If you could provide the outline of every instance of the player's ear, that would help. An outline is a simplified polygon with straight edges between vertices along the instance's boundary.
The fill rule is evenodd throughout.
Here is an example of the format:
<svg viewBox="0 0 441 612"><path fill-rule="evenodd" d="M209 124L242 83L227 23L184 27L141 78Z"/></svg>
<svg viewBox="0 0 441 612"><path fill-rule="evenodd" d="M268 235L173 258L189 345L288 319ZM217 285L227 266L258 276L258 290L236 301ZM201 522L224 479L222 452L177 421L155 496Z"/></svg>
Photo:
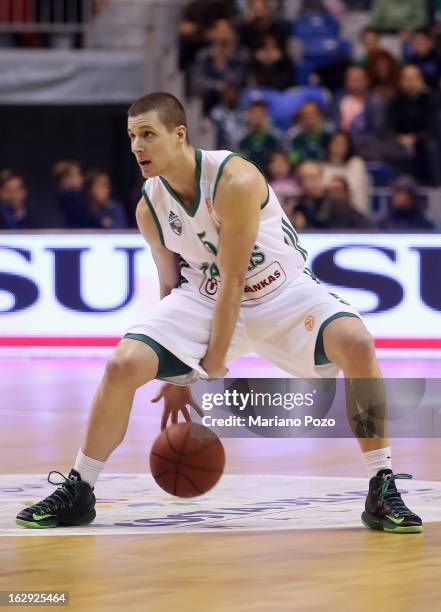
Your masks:
<svg viewBox="0 0 441 612"><path fill-rule="evenodd" d="M187 129L185 126L181 125L176 128L176 132L178 139L179 142L181 143L185 143L187 139Z"/></svg>

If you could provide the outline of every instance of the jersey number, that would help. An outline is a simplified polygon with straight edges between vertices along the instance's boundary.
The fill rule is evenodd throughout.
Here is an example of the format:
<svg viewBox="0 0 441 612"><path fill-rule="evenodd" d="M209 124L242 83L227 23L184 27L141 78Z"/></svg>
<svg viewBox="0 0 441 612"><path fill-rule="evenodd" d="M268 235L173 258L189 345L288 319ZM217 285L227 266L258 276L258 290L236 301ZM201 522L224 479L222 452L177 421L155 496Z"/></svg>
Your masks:
<svg viewBox="0 0 441 612"><path fill-rule="evenodd" d="M259 250L258 245L254 245L253 251L251 255L249 264L248 271L252 271L253 270L260 265L265 261L265 256L263 252ZM218 268L216 264L214 263L210 265L208 262L204 262L201 267L205 274L207 274L211 277L219 277L220 273ZM204 240L206 232L204 231L196 234L202 243L213 255L217 256L218 254L217 248L208 240Z"/></svg>
<svg viewBox="0 0 441 612"><path fill-rule="evenodd" d="M197 234L198 237L204 245L213 255L217 256L218 252L216 247L210 242L208 240L204 240L204 238L206 234L206 232L205 231Z"/></svg>

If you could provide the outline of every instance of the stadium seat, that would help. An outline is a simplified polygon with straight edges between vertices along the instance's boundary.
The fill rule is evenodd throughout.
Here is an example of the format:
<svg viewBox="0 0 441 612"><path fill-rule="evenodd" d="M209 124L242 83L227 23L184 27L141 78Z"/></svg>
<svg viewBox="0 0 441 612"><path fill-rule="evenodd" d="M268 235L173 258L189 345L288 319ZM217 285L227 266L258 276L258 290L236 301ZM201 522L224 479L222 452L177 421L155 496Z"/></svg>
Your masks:
<svg viewBox="0 0 441 612"><path fill-rule="evenodd" d="M315 66L311 63L306 61L300 61L295 66L295 82L300 86L308 86L310 83L310 78L314 71Z"/></svg>
<svg viewBox="0 0 441 612"><path fill-rule="evenodd" d="M374 161L368 161L367 164L367 169L372 179L373 184L375 188L387 187L396 177L396 172L394 168L387 163Z"/></svg>
<svg viewBox="0 0 441 612"><path fill-rule="evenodd" d="M303 40L303 56L304 60L316 68L333 62L344 57L351 55L351 46L350 42L342 38L330 38L314 37Z"/></svg>
<svg viewBox="0 0 441 612"><path fill-rule="evenodd" d="M300 16L297 21L293 25L292 34L297 37L303 39L309 37L337 37L339 33L340 27L338 21L330 15L326 13L307 13Z"/></svg>
<svg viewBox="0 0 441 612"><path fill-rule="evenodd" d="M404 62L408 61L413 54L414 52L413 47L411 41L407 40L409 41L404 41L403 45L402 46L402 54Z"/></svg>
<svg viewBox="0 0 441 612"><path fill-rule="evenodd" d="M299 87L288 92L282 92L275 90L263 88L248 88L243 90L241 94L241 107L246 108L252 101L261 100L267 104L269 114L274 126L281 130L288 130L292 125L292 118L306 101L312 100L318 103L323 108L327 102L327 93L323 88L311 86L309 87Z"/></svg>

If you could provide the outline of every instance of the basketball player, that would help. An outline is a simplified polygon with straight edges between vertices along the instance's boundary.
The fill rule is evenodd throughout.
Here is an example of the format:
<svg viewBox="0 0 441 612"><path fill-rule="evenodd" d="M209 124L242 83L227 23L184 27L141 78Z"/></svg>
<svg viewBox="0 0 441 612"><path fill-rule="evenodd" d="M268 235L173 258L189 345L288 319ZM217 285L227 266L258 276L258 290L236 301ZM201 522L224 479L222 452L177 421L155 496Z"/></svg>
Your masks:
<svg viewBox="0 0 441 612"><path fill-rule="evenodd" d="M252 350L297 377L334 377L341 368L347 380L348 406L355 406L359 414L375 412L378 423L385 420L385 397L373 342L357 312L325 289L305 267L306 252L262 173L250 162L228 151L203 151L192 147L188 140L185 112L179 101L170 94L157 92L142 97L128 110L128 133L133 151L145 181L136 213L139 229L150 246L158 270L161 301L147 314L144 322L129 329L108 362L93 402L85 440L69 475L52 495L17 514L17 523L25 527L42 528L90 524L96 516L93 488L106 461L125 436L135 391L153 379L167 380L154 401L164 400L162 427L177 422L179 411L189 420L188 406L193 402L188 384L201 377L219 378L227 374L226 362ZM395 533L422 532L422 520L406 507L394 481L412 476L392 473L389 441L382 433L359 438L370 481L362 520L370 528ZM366 379L373 380L367 393L357 389L359 381L366 383Z"/></svg>

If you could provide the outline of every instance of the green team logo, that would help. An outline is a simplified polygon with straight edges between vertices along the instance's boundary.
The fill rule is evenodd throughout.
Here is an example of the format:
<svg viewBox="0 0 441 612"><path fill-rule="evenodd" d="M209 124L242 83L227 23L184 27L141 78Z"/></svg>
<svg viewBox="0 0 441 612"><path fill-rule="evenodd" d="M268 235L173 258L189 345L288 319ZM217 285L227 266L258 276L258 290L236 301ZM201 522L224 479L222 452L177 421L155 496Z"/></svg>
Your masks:
<svg viewBox="0 0 441 612"><path fill-rule="evenodd" d="M169 214L168 218L169 224L173 232L179 236L181 236L182 232L182 224L179 218L175 213L171 211Z"/></svg>
<svg viewBox="0 0 441 612"><path fill-rule="evenodd" d="M248 271L252 271L265 262L265 255L263 251L261 251L259 246L255 243L249 262ZM205 231L197 234L198 238L206 248L209 251L216 256L218 255L218 251L215 245L205 239L206 233ZM207 272L211 277L219 276L219 272L215 263L210 266L208 262L204 262L201 266L201 271L202 269L207 276ZM213 274L213 265L215 269Z"/></svg>
<svg viewBox="0 0 441 612"><path fill-rule="evenodd" d="M250 259L249 265L248 267L248 271L252 271L259 266L265 262L265 254L261 251L259 246L256 244L253 249Z"/></svg>

